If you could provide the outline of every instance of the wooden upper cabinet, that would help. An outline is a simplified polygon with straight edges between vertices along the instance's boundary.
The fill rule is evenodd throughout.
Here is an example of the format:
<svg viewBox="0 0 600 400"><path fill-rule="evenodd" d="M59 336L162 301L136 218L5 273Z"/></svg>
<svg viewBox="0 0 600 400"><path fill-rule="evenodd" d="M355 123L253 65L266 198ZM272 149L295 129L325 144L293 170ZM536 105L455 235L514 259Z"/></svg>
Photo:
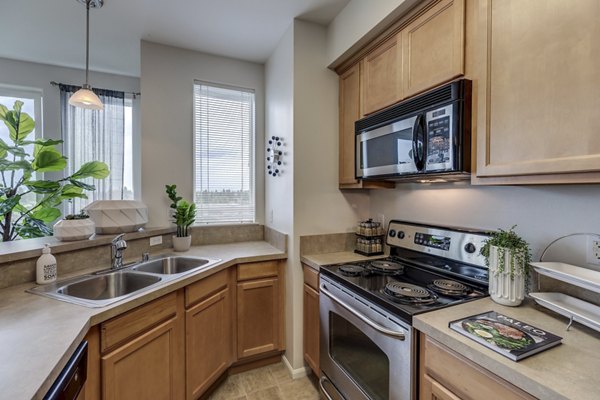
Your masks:
<svg viewBox="0 0 600 400"><path fill-rule="evenodd" d="M347 184L355 184L359 182L355 177L355 121L361 118L360 103L360 64L356 64L351 68L340 76L340 89L339 106L340 112L339 119L340 123L339 130L339 181L340 185Z"/></svg>
<svg viewBox="0 0 600 400"><path fill-rule="evenodd" d="M367 115L391 105L399 101L403 98L402 87L402 53L400 35L394 35L365 56L361 62L362 66L361 77L362 75L362 95L363 105L362 110L364 115Z"/></svg>
<svg viewBox="0 0 600 400"><path fill-rule="evenodd" d="M597 130L600 125L600 97L598 89L600 85L600 26L598 19L600 4L597 0L580 0L575 3L553 0L538 2L525 2L517 0L481 0L479 4L477 16L477 63L480 67L477 98L477 178L472 182L485 184L506 183L579 183L600 181L600 135Z"/></svg>
<svg viewBox="0 0 600 400"><path fill-rule="evenodd" d="M460 76L464 74L465 24L465 0L443 0L433 3L433 5L404 28L401 33L402 38L403 86L404 97L408 97Z"/></svg>

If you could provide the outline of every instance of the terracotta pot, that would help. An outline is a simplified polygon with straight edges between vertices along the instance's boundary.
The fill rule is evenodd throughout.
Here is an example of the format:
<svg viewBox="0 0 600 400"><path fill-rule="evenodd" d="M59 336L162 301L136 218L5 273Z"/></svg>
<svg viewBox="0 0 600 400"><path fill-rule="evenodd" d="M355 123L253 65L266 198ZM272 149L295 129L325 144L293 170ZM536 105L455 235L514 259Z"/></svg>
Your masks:
<svg viewBox="0 0 600 400"><path fill-rule="evenodd" d="M172 239L174 250L175 251L179 252L183 252L189 250L191 246L191 240L192 236L191 235L184 237L178 237L174 235L173 234Z"/></svg>
<svg viewBox="0 0 600 400"><path fill-rule="evenodd" d="M68 220L63 219L57 222L53 227L53 236L62 241L72 241L89 239L95 233L95 223L90 219Z"/></svg>
<svg viewBox="0 0 600 400"><path fill-rule="evenodd" d="M499 260L499 254L498 247L494 246L490 246L489 267L489 292L491 299L501 305L510 306L519 306L523 300L525 295L525 275L521 273L523 266L518 265L516 260L514 260L515 266L515 270L512 280L510 273L511 260L514 256L513 252L509 250L505 250L504 255L504 272L498 272Z"/></svg>

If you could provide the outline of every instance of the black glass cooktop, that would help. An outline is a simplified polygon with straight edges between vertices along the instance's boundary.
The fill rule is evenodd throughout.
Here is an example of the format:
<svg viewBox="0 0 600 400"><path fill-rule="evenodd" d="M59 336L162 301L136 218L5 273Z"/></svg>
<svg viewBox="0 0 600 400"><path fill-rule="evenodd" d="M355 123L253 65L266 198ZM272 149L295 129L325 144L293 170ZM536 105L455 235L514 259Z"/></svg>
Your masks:
<svg viewBox="0 0 600 400"><path fill-rule="evenodd" d="M406 254L412 258L405 259L395 256L384 258L373 263L369 261L322 266L320 272L393 313L412 325L412 316L420 313L437 309L487 296L487 286L488 278L486 269L455 263L436 257L411 252Z"/></svg>

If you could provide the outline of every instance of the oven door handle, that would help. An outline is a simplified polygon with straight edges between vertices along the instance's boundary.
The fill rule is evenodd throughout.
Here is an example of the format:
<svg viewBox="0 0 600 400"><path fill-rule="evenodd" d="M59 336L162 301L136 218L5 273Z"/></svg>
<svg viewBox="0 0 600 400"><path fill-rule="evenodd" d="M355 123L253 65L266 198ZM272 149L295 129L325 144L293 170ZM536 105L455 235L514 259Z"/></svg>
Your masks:
<svg viewBox="0 0 600 400"><path fill-rule="evenodd" d="M388 336L393 337L400 340L405 340L405 333L401 331L396 331L388 329L373 321L366 317L334 295L326 289L326 285L321 285L321 293L323 293L356 317L377 331Z"/></svg>
<svg viewBox="0 0 600 400"><path fill-rule="evenodd" d="M333 400L333 399L326 390L323 384L323 382L328 381L328 379L324 376L320 378L319 383L319 384L321 391L327 399L328 400Z"/></svg>

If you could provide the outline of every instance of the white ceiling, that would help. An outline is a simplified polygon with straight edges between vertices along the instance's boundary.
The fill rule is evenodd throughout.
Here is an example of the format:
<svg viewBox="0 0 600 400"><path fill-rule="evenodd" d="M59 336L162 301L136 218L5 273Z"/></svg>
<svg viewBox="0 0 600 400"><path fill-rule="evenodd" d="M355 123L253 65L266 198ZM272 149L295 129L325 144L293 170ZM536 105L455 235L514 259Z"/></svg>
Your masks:
<svg viewBox="0 0 600 400"><path fill-rule="evenodd" d="M261 63L266 61L282 36L296 17L324 25L328 24L346 5L350 0L106 0L103 8L90 12L90 69L139 77L140 65L140 39ZM0 13L0 57L81 68L85 66L85 6L74 0L23 0L13 1L1 0L4 4Z"/></svg>

